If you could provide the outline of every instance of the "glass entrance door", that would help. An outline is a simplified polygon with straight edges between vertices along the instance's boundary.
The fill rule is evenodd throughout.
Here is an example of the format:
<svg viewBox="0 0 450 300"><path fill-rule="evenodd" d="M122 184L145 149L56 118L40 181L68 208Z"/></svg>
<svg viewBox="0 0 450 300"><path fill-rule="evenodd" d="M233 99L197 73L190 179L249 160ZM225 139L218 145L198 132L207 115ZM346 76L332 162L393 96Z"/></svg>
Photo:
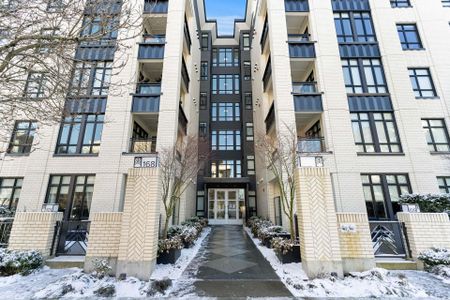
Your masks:
<svg viewBox="0 0 450 300"><path fill-rule="evenodd" d="M243 224L243 216L242 211L245 210L245 203L240 195L244 194L240 190L222 189L210 189L208 195L209 193L209 199L208 212L209 220L210 224L215 225L238 224Z"/></svg>

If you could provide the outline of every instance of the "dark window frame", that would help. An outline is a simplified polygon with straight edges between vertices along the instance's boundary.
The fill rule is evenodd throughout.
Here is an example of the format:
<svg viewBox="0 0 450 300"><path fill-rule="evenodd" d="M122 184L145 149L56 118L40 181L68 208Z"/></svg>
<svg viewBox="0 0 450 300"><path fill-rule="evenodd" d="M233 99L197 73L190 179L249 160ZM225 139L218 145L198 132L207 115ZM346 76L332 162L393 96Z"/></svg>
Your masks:
<svg viewBox="0 0 450 300"><path fill-rule="evenodd" d="M234 160L230 159L232 160L222 160L212 161L210 164L211 177L214 178L242 178L243 174L242 173L242 161L240 160ZM229 165L230 167L230 174L227 175L229 176L219 176L219 172L220 166L225 166L227 169Z"/></svg>
<svg viewBox="0 0 450 300"><path fill-rule="evenodd" d="M13 212L13 213L17 210L17 206L20 199L20 194L23 187L23 182L24 178L22 177L0 177L0 195L2 195L2 190L7 189L7 190L11 190L8 199L3 199L8 202L6 206L4 202L0 203L0 207L4 207ZM13 185L4 185L4 182L8 180L14 180ZM17 191L19 194L19 196L16 195Z"/></svg>
<svg viewBox="0 0 450 300"><path fill-rule="evenodd" d="M35 71L30 71L28 74L25 86L24 95L27 99L39 100L44 98L46 93L45 87L45 83L47 79L46 77L46 73L45 72ZM34 78L32 77L37 76L39 77Z"/></svg>
<svg viewBox="0 0 450 300"><path fill-rule="evenodd" d="M203 61L201 62L200 79L202 81L207 81L209 76L209 65L208 61Z"/></svg>
<svg viewBox="0 0 450 300"><path fill-rule="evenodd" d="M211 130L211 151L241 151L242 147L242 135L240 130ZM225 143L222 142L225 141Z"/></svg>
<svg viewBox="0 0 450 300"><path fill-rule="evenodd" d="M443 193L450 194L450 176L438 176L437 179L438 183L438 187L439 187L441 193Z"/></svg>
<svg viewBox="0 0 450 300"><path fill-rule="evenodd" d="M412 86L416 99L431 99L436 98L438 97L436 89L430 68L422 67L418 67L420 68L408 68L409 75ZM419 77L420 78L423 77L427 77L431 86L431 89L422 88L419 83L420 83ZM426 71L427 75L419 75L418 76L417 71ZM424 93L432 93L431 97L428 95L424 95Z"/></svg>
<svg viewBox="0 0 450 300"><path fill-rule="evenodd" d="M111 83L113 65L113 61L80 61L75 63L73 74L69 89L69 96L108 96ZM101 75L100 81L98 75ZM97 84L98 81L101 84Z"/></svg>
<svg viewBox="0 0 450 300"><path fill-rule="evenodd" d="M231 95L235 94L236 95L240 94L240 75L238 74L214 74L216 75L212 75L212 79L211 82L212 86L211 91L212 89L212 94L221 95ZM226 89L221 89L221 84L222 80L225 88Z"/></svg>
<svg viewBox="0 0 450 300"><path fill-rule="evenodd" d="M240 63L240 59L239 50L238 48L213 48L212 53L213 60L212 61L212 66L215 67L239 67Z"/></svg>
<svg viewBox="0 0 450 300"><path fill-rule="evenodd" d="M412 23L400 23L396 25L401 45L403 50L424 50L423 44L420 35L417 25L418 24ZM410 40L409 38L411 37L414 36L416 40ZM415 33L412 36L411 33Z"/></svg>
<svg viewBox="0 0 450 300"><path fill-rule="evenodd" d="M241 121L241 116L240 103L238 102L213 102L211 105L211 121L214 122L237 122ZM222 111L227 112L231 111L231 115L227 113L223 115L221 113Z"/></svg>
<svg viewBox="0 0 450 300"><path fill-rule="evenodd" d="M37 126L37 121L31 120L17 120L15 122L9 145L7 151L7 153L12 155L17 154L19 155L24 154L29 154L32 148L34 139L34 135L36 134ZM24 131L26 134L26 143L22 144L20 140L16 144L17 132ZM27 122L27 128L19 128L19 124ZM13 151L13 147L19 147L18 151Z"/></svg>
<svg viewBox="0 0 450 300"><path fill-rule="evenodd" d="M394 8L403 8L412 7L410 0L390 0L391 7Z"/></svg>
<svg viewBox="0 0 450 300"><path fill-rule="evenodd" d="M384 69L383 63L381 58L352 58L350 59L341 59L342 69L343 69L345 86L348 94L388 94L389 90ZM374 82L370 84L368 82L368 78L366 75L367 70L370 73ZM358 79L360 84L356 83L353 71L357 71ZM351 81L349 82L345 81L347 77ZM378 80L382 80L379 83Z"/></svg>
<svg viewBox="0 0 450 300"><path fill-rule="evenodd" d="M342 12L336 12L333 14L337 38L339 43L377 43L377 38L374 25L372 16L370 11L344 11ZM358 28L357 22L360 22L361 27L359 28L363 30L363 35L358 32ZM351 32L346 32L345 28L346 29L350 29ZM346 14L349 17L345 17Z"/></svg>
<svg viewBox="0 0 450 300"><path fill-rule="evenodd" d="M427 119L422 119L422 127L425 131L426 132L427 142L429 149L433 148L432 152L437 153L442 152L446 153L450 152L450 137L445 120L446 119L429 118ZM445 132L445 136L447 141L446 143L437 143L435 137L435 133L433 133L433 129L441 129ZM431 125L432 120L433 121L440 121L442 126L439 126ZM447 149L443 151L438 149L440 145L444 145L448 148ZM428 139L427 133L429 133L430 142ZM424 126L424 122L427 122L426 126Z"/></svg>

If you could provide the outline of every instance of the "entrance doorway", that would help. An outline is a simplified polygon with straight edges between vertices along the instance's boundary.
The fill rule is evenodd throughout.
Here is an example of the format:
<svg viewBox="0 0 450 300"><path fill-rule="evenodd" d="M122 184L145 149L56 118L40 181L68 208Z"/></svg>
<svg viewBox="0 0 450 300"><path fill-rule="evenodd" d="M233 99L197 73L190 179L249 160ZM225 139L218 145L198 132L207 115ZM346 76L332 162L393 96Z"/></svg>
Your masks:
<svg viewBox="0 0 450 300"><path fill-rule="evenodd" d="M208 215L209 223L213 225L239 225L243 224L243 220L245 217L245 190L241 189L209 189L208 196Z"/></svg>

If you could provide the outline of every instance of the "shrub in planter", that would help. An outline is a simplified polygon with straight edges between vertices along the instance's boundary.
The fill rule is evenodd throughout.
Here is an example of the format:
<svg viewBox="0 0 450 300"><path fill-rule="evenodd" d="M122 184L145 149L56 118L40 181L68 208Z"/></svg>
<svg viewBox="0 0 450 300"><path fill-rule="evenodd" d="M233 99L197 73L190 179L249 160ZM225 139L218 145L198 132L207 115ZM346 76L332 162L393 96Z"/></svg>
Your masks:
<svg viewBox="0 0 450 300"><path fill-rule="evenodd" d="M178 235L173 237L159 240L158 245L158 253L157 264L173 264L177 261L181 254L181 250L184 245L182 240Z"/></svg>
<svg viewBox="0 0 450 300"><path fill-rule="evenodd" d="M422 261L427 267L431 267L439 265L443 265L450 266L450 251L449 249L434 247L432 248L424 251L419 254L418 259Z"/></svg>
<svg viewBox="0 0 450 300"><path fill-rule="evenodd" d="M398 203L405 204L418 204L420 208L421 212L430 213L446 213L450 214L450 194L409 194L405 195L402 195Z"/></svg>
<svg viewBox="0 0 450 300"><path fill-rule="evenodd" d="M300 246L298 242L290 239L285 239L278 237L272 238L272 246L280 262L284 264L301 262Z"/></svg>
<svg viewBox="0 0 450 300"><path fill-rule="evenodd" d="M290 234L285 231L284 231L283 227L279 226L272 226L265 228L261 228L259 236L262 242L266 247L271 248L271 243L272 239L276 237L280 237L286 239L290 239Z"/></svg>
<svg viewBox="0 0 450 300"><path fill-rule="evenodd" d="M261 218L257 216L253 216L249 218L246 225L248 226L246 227L252 228L253 224L256 222L261 220Z"/></svg>
<svg viewBox="0 0 450 300"><path fill-rule="evenodd" d="M184 226L178 225L177 226L173 226L168 229L168 235L167 233L168 238L171 238L176 236L180 236L182 233L184 229Z"/></svg>
<svg viewBox="0 0 450 300"><path fill-rule="evenodd" d="M181 238L183 242L185 248L188 248L193 245L196 239L198 238L199 234L198 230L194 227L188 226L184 226L180 235Z"/></svg>
<svg viewBox="0 0 450 300"><path fill-rule="evenodd" d="M7 276L17 274L28 275L33 271L42 267L44 259L41 253L37 251L17 251L4 249L0 249L0 276Z"/></svg>

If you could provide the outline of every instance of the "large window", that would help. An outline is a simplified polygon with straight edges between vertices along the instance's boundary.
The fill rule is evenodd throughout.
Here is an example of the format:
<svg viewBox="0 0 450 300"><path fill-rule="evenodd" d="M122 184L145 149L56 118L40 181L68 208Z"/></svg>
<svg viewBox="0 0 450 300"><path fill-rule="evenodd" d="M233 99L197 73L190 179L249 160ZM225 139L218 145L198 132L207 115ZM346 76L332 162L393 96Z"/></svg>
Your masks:
<svg viewBox="0 0 450 300"><path fill-rule="evenodd" d="M411 82L416 98L432 98L437 97L437 95L431 75L429 68L409 68L409 74Z"/></svg>
<svg viewBox="0 0 450 300"><path fill-rule="evenodd" d="M118 17L114 16L107 16L109 17L101 16L86 16L83 21L81 35L83 37L92 37L92 41L83 41L83 44L109 44L112 40L117 39L118 33L117 29L118 23Z"/></svg>
<svg viewBox="0 0 450 300"><path fill-rule="evenodd" d="M201 74L200 78L203 82L204 81L208 80L208 76L209 72L208 62L204 61L202 62L201 63Z"/></svg>
<svg viewBox="0 0 450 300"><path fill-rule="evenodd" d="M376 41L376 39L371 16L369 12L340 12L334 14L334 18L338 41L338 42L342 43L361 42L372 42Z"/></svg>
<svg viewBox="0 0 450 300"><path fill-rule="evenodd" d="M240 76L236 74L234 75L213 75L212 78L212 90L213 94L239 94L240 92Z"/></svg>
<svg viewBox="0 0 450 300"><path fill-rule="evenodd" d="M411 7L410 0L390 0L391 6L391 7L395 8L398 7Z"/></svg>
<svg viewBox="0 0 450 300"><path fill-rule="evenodd" d="M450 152L450 141L447 129L445 123L443 119L423 119L422 122L423 129L425 130L427 143L430 151L433 152Z"/></svg>
<svg viewBox="0 0 450 300"><path fill-rule="evenodd" d="M248 33L244 33L242 36L242 49L245 51L249 51L251 47L250 34Z"/></svg>
<svg viewBox="0 0 450 300"><path fill-rule="evenodd" d="M440 192L443 193L449 194L450 192L450 177L437 177L439 188Z"/></svg>
<svg viewBox="0 0 450 300"><path fill-rule="evenodd" d="M397 212L401 211L401 206L398 202L401 195L412 193L410 185L408 174L362 174L362 180L367 211L369 219L384 219L395 220Z"/></svg>
<svg viewBox="0 0 450 300"><path fill-rule="evenodd" d="M212 107L211 118L213 122L217 121L221 122L240 121L240 103L225 103L222 102L218 103L212 103Z"/></svg>
<svg viewBox="0 0 450 300"><path fill-rule="evenodd" d="M104 115L90 114L84 114L82 115L75 115L66 117L61 125L56 152L58 154L96 154L99 152L104 120Z"/></svg>
<svg viewBox="0 0 450 300"><path fill-rule="evenodd" d="M211 163L211 177L216 178L238 178L242 177L242 170L241 161L239 160L223 160L219 161L216 161Z"/></svg>
<svg viewBox="0 0 450 300"><path fill-rule="evenodd" d="M376 94L387 93L387 87L383 67L380 59L343 59L342 64L347 93L351 94L372 93Z"/></svg>
<svg viewBox="0 0 450 300"><path fill-rule="evenodd" d="M442 2L443 7L450 7L450 0L441 0Z"/></svg>
<svg viewBox="0 0 450 300"><path fill-rule="evenodd" d="M353 135L359 152L366 153L398 153L402 152L402 149L395 120L393 113L371 112L366 112L364 113L351 113Z"/></svg>
<svg viewBox="0 0 450 300"><path fill-rule="evenodd" d="M70 89L70 96L85 96L89 95L100 96L107 96L109 88L111 79L112 67L112 62L76 62L75 69Z"/></svg>
<svg viewBox="0 0 450 300"><path fill-rule="evenodd" d="M423 48L416 24L397 24L397 29L403 50L417 49L421 49Z"/></svg>
<svg viewBox="0 0 450 300"><path fill-rule="evenodd" d="M18 202L20 197L21 190L22 188L23 178L0 178L0 208L8 210L12 213L16 212Z"/></svg>
<svg viewBox="0 0 450 300"><path fill-rule="evenodd" d="M214 150L224 151L237 150L241 150L241 131L237 130L222 130L218 131L214 130L211 134L211 150L216 151Z"/></svg>
<svg viewBox="0 0 450 300"><path fill-rule="evenodd" d="M25 89L25 97L32 99L39 99L45 97L45 86L46 78L45 73L39 72L30 72L27 79Z"/></svg>
<svg viewBox="0 0 450 300"><path fill-rule="evenodd" d="M89 219L89 215L92 199L94 187L95 175L51 175L45 203L50 204L58 204L59 208L59 212L63 212L65 220L85 220Z"/></svg>
<svg viewBox="0 0 450 300"><path fill-rule="evenodd" d="M237 48L219 48L221 49L214 48L213 51L213 67L239 67L239 49Z"/></svg>
<svg viewBox="0 0 450 300"><path fill-rule="evenodd" d="M209 34L207 33L202 33L201 38L201 50L203 50L204 51L209 49Z"/></svg>
<svg viewBox="0 0 450 300"><path fill-rule="evenodd" d="M34 137L37 127L37 123L33 121L16 121L12 135L10 145L9 143L8 153L13 154L23 154L30 153L33 143Z"/></svg>

